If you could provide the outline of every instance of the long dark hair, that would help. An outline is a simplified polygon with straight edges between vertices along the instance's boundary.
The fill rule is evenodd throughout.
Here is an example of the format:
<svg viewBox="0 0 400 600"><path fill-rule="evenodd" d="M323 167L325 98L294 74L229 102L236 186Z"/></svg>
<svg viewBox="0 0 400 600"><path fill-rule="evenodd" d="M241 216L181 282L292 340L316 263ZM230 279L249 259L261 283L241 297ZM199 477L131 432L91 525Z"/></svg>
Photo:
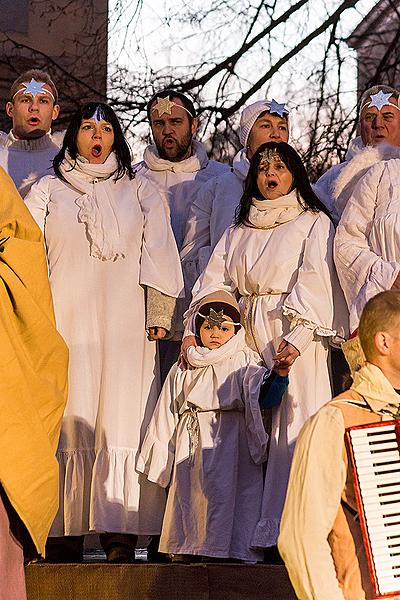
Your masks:
<svg viewBox="0 0 400 600"><path fill-rule="evenodd" d="M268 142L261 145L254 154L250 162L250 168L245 183L244 191L235 214L234 225L238 226L244 223L248 217L251 204L253 198L262 198L257 183L257 177L262 153L268 149L276 151L291 173L293 177L292 189L296 189L297 196L300 204L307 210L314 212L322 211L332 220L331 214L314 192L309 181L305 168L299 155L290 145L284 142Z"/></svg>
<svg viewBox="0 0 400 600"><path fill-rule="evenodd" d="M126 141L118 119L112 108L106 104L98 102L91 102L82 105L73 115L65 134L62 146L59 152L55 157L53 161L54 172L59 178L64 179L60 170L60 165L64 159L67 149L72 159L76 161L78 154L77 146L76 142L81 123L83 119L90 119L97 111L98 117L108 122L112 125L114 133L114 142L112 148L116 156L118 167L115 173L115 181L122 178L125 174L131 179L135 176L132 167L132 159L130 149Z"/></svg>

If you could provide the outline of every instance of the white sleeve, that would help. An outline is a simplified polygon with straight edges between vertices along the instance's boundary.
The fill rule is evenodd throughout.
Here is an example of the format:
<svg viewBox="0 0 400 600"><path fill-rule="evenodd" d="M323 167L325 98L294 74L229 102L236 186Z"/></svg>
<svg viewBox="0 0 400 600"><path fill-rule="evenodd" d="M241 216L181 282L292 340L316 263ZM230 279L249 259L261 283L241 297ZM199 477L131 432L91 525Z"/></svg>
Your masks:
<svg viewBox="0 0 400 600"><path fill-rule="evenodd" d="M333 303L334 268L332 254L334 232L333 225L325 214L320 213L312 226L305 243L296 281L289 294L286 298L282 307L284 315L290 320L291 330L284 339L293 344L300 352L304 352L315 335L322 337L334 337L336 333L333 327L333 320L334 316ZM304 328L310 331L305 333Z"/></svg>
<svg viewBox="0 0 400 600"><path fill-rule="evenodd" d="M334 246L335 261L340 282L349 308L351 312L358 306L357 313L361 310L368 299L379 292L390 289L400 270L400 265L396 262L387 261L370 249L369 238L377 204L378 189L387 175L385 163L381 162L375 165L364 175L355 188L344 211L337 229Z"/></svg>
<svg viewBox="0 0 400 600"><path fill-rule="evenodd" d="M306 422L298 438L292 463L286 499L280 527L278 546L297 596L298 600L345 600L337 578L328 538L338 511L346 476L346 466L343 460L344 422L340 409L327 405Z"/></svg>
<svg viewBox="0 0 400 600"><path fill-rule="evenodd" d="M169 218L164 206L162 198L155 187L147 179L136 177L131 183L136 186L137 199L141 208L144 217L143 234L140 269L140 284L149 286L169 296L180 297L184 296L183 287L183 279L179 255Z"/></svg>
<svg viewBox="0 0 400 600"><path fill-rule="evenodd" d="M44 233L46 217L48 212L48 204L50 200L50 181L52 180L52 176L45 176L33 185L24 200L25 204L43 233Z"/></svg>

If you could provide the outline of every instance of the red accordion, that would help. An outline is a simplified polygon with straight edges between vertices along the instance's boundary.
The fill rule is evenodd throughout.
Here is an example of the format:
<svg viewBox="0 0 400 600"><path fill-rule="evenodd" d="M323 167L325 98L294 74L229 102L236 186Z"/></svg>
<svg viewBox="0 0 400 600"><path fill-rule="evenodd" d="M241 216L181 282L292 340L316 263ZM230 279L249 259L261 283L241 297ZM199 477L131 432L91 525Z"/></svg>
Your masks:
<svg viewBox="0 0 400 600"><path fill-rule="evenodd" d="M400 594L400 432L400 420L396 420L351 427L346 430L345 439L354 474L354 483L362 532L372 581L377 599Z"/></svg>

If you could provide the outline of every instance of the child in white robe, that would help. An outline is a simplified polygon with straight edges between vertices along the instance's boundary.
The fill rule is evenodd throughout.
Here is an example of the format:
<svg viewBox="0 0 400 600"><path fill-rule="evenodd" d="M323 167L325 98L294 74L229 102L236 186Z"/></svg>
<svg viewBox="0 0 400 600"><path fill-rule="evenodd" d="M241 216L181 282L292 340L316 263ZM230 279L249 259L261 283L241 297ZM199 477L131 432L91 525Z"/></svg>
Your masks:
<svg viewBox="0 0 400 600"><path fill-rule="evenodd" d="M267 455L267 436L264 429L259 403L261 397L265 408L278 401L287 387L287 369L269 379L270 371L261 365L259 356L246 345L244 330L239 323L240 317L239 306L228 292L217 292L206 297L200 304L196 318L196 329L202 345L190 348L187 357L189 368L183 371L178 364L173 366L166 380L143 442L136 469L146 474L148 479L164 487L170 486L160 541L160 552L182 555L192 555L254 562L263 558L261 550L251 548L251 539L260 516L263 490L263 464ZM263 389L268 391L265 399Z"/></svg>

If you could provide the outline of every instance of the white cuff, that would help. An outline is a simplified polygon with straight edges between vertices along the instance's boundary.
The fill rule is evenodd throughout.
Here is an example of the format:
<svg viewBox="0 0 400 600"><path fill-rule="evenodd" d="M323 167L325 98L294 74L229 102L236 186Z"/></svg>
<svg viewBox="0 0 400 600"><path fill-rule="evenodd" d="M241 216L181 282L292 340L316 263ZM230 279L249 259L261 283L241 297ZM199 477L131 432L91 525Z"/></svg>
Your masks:
<svg viewBox="0 0 400 600"><path fill-rule="evenodd" d="M301 325L296 325L292 331L285 335L283 339L295 347L299 351L300 355L306 350L313 339L314 334L313 330L308 328Z"/></svg>

